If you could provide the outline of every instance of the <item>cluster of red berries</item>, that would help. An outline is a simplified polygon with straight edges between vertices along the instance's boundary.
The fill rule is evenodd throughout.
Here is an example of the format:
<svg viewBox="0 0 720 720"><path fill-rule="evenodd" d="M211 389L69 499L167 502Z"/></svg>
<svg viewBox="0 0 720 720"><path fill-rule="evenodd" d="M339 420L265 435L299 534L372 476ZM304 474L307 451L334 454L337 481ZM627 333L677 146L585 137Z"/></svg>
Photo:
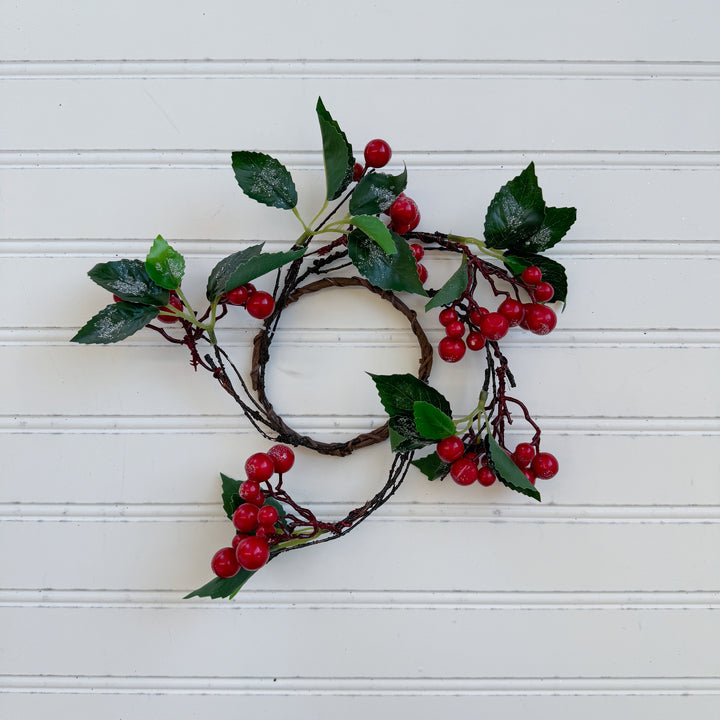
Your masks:
<svg viewBox="0 0 720 720"><path fill-rule="evenodd" d="M437 442L436 451L442 462L451 463L450 474L453 480L460 485L469 485L476 481L485 486L490 486L495 482L496 476L488 466L486 455L466 449L464 442L458 436L452 436ZM537 478L549 479L555 476L560 468L557 459L550 453L538 452L532 443L519 443L512 454L506 451L509 456L530 482L534 485Z"/></svg>
<svg viewBox="0 0 720 720"><path fill-rule="evenodd" d="M543 304L552 299L554 292L552 285L542 281L542 273L539 267L531 266L522 271L521 278L532 301L527 303L508 297L500 304L496 312L491 312L486 308L480 307L471 299L469 308L462 319L454 307L443 308L438 318L445 329L446 336L438 344L438 352L442 360L452 363L458 362L465 354L467 348L473 351L481 350L487 341L498 341L506 335L511 327L518 326L535 334L546 335L556 327L557 318L553 309ZM469 331L465 339L466 324Z"/></svg>
<svg viewBox="0 0 720 720"><path fill-rule="evenodd" d="M225 300L228 304L239 306L244 306L251 317L258 319L265 319L271 315L275 307L275 302L273 298L269 293L262 291L258 291L252 283L247 283L236 288L226 293Z"/></svg>
<svg viewBox="0 0 720 720"><path fill-rule="evenodd" d="M269 449L267 453L256 453L250 456L245 464L246 479L240 487L239 494L241 502L232 515L232 522L237 531L230 547L224 547L217 551L211 560L211 568L218 577L228 578L237 574L241 568L250 571L256 571L266 564L270 556L270 547L273 543L275 527L279 520L279 513L276 506L267 502L267 493L261 488L261 483L268 481L274 473L282 474L290 470L294 463L294 452L286 445L275 445Z"/></svg>

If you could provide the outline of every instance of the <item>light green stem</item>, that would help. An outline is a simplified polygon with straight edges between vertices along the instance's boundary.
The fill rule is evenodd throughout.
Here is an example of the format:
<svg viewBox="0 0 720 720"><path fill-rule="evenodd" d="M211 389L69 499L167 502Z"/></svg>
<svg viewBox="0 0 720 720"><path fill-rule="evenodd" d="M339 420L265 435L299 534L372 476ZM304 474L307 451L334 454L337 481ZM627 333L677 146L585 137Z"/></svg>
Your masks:
<svg viewBox="0 0 720 720"><path fill-rule="evenodd" d="M490 248L488 248L484 242L478 238L454 235L448 234L448 239L452 241L475 246L479 248L482 253L491 257L501 260L504 258L502 251Z"/></svg>

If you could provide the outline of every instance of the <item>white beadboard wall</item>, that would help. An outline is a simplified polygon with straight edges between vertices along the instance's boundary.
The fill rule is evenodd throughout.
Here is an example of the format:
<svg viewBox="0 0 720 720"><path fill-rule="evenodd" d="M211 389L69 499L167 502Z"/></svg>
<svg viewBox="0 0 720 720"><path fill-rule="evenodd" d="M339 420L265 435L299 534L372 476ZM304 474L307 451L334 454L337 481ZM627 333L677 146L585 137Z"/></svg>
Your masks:
<svg viewBox="0 0 720 720"><path fill-rule="evenodd" d="M456 712L471 717L716 719L720 714L720 373L718 198L720 194L720 13L714 0L629 0L614 3L448 0L442 3L325 1L260 3L123 0L24 3L0 0L0 592L0 718L206 719L216 714L287 713L299 718L393 716L430 720ZM486 205L499 186L533 159L549 204L577 206L579 218L568 239L551 253L568 267L571 294L557 330L545 339L514 333L505 343L520 390L544 429L545 447L560 457L561 474L542 484L542 506L502 489L428 483L412 473L395 499L345 539L273 561L232 602L180 598L210 578L209 558L232 535L219 503L219 471L239 476L248 454L268 447L208 376L194 375L182 351L145 332L113 347L73 346L67 340L107 299L84 275L95 262L142 255L160 232L190 259L186 293L201 301L206 273L222 256L259 239L280 250L298 233L292 216L254 204L238 191L228 164L231 149L256 149L276 155L291 168L308 212L324 191L314 107L319 94L359 151L370 138L384 136L394 148L393 169L408 164L410 194L420 203L424 229L480 234ZM273 349L268 390L278 409L297 427L321 437L348 437L382 422L382 409L364 372L413 371L418 349L402 318L369 294L346 289L308 297L287 312ZM383 482L391 451L383 444L338 461L299 451L290 489L324 516L338 517ZM478 367L469 356L458 367L436 362L432 380L463 410ZM224 322L224 343L244 367L257 324L238 311ZM446 258L428 261L434 286L451 271ZM435 314L425 322L434 345L441 336Z"/></svg>

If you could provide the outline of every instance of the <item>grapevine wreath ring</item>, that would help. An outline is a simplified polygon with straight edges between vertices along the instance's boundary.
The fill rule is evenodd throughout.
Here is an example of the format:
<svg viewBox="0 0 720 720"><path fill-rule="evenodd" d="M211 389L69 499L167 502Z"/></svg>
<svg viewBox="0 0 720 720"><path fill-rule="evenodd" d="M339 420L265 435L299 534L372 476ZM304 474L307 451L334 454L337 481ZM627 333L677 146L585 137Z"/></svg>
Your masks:
<svg viewBox="0 0 720 720"><path fill-rule="evenodd" d="M78 331L72 342L103 345L120 341L147 327L171 343L188 347L192 367L206 369L235 401L256 431L275 445L246 459L244 481L221 474L223 507L233 527L232 543L216 552L210 564L216 577L186 597L233 598L253 574L280 554L340 538L392 498L412 466L432 481L450 477L460 485L499 483L539 501L536 480L555 477L559 465L554 455L540 450L541 430L524 403L509 392L517 385L499 343L513 327L543 336L555 328L557 317L549 303L566 303L567 279L563 266L542 253L560 242L575 221L575 208L547 207L532 164L500 188L489 204L481 238L417 230L421 218L417 204L406 194L407 170L395 175L377 171L391 160L391 147L382 139L371 140L364 148L364 164L355 162L351 145L319 98L316 108L322 138L326 188L325 203L308 223L297 210L297 192L290 171L269 154L245 151L231 153L236 182L247 196L265 205L292 211L303 231L287 252L263 252L263 244L249 246L221 260L208 275L205 312L195 311L181 288L186 259L158 235L145 260L129 259L99 263L87 273L92 280L113 294L113 300ZM343 442L322 442L292 429L276 412L266 392L266 374L271 346L284 310L307 295L331 288L359 288L378 295L406 318L421 350L417 374L370 375L389 419L385 425ZM384 485L369 499L337 522L324 521L294 499L284 486L284 478L295 462L292 447L304 447L324 455L343 456L389 438L393 458ZM486 364L476 407L457 420L447 399L428 383L434 352L417 314L397 294L402 292L426 297L425 312L437 309L445 334L437 348L441 360L456 364L467 354L484 356ZM234 306L243 307L251 317L264 322L254 340L248 381L216 339L216 325ZM459 266L439 289L425 288L429 273L421 261L428 250L459 256ZM516 415L532 429L532 436L512 449L506 445L505 430ZM481 307L473 296L482 281L500 301L497 309ZM255 289L252 280L274 273L273 293ZM431 450L415 459L417 450ZM347 267L360 275L347 276Z"/></svg>

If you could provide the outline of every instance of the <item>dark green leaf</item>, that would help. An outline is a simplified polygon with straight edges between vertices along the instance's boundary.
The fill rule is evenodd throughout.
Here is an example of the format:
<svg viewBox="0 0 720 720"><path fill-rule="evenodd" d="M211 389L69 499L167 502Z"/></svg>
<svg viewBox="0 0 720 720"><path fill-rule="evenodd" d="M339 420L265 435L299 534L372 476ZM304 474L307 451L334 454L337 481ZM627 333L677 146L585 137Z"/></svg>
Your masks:
<svg viewBox="0 0 720 720"><path fill-rule="evenodd" d="M375 215L388 209L407 186L407 172L405 167L403 172L396 176L374 172L368 174L359 181L351 197L349 207L352 215Z"/></svg>
<svg viewBox="0 0 720 720"><path fill-rule="evenodd" d="M388 290L405 291L425 296L427 295L418 276L417 264L406 240L395 233L390 233L397 249L394 254L390 255L383 251L376 242L372 240L361 230L355 229L348 235L348 255L360 273L374 285L380 288Z"/></svg>
<svg viewBox="0 0 720 720"><path fill-rule="evenodd" d="M237 481L221 473L222 489L222 498L223 508L228 518L231 519L234 512L242 502L238 493L243 481Z"/></svg>
<svg viewBox="0 0 720 720"><path fill-rule="evenodd" d="M120 260L97 264L88 273L89 277L100 286L128 302L148 305L165 306L169 300L169 294L168 290L159 286L150 278L143 262L139 260L124 259Z"/></svg>
<svg viewBox="0 0 720 720"><path fill-rule="evenodd" d="M378 217L369 215L359 215L351 218L350 224L355 226L361 230L381 247L384 252L390 255L396 253L397 249L390 232L387 227Z"/></svg>
<svg viewBox="0 0 720 720"><path fill-rule="evenodd" d="M444 478L450 471L451 464L442 461L439 457L436 451L429 455L412 461L411 464L415 466L431 481Z"/></svg>
<svg viewBox="0 0 720 720"><path fill-rule="evenodd" d="M248 571L241 568L237 574L229 578L222 578L216 577L203 586L186 595L183 599L188 599L194 597L207 597L215 599L224 598L232 599L243 586L255 573L254 571Z"/></svg>
<svg viewBox="0 0 720 720"><path fill-rule="evenodd" d="M566 302L568 283L565 269L560 263L545 256L531 253L513 253L504 257L504 262L513 274L518 275L528 266L538 266L542 271L544 281L550 283L555 290L552 302Z"/></svg>
<svg viewBox="0 0 720 720"><path fill-rule="evenodd" d="M451 436L455 435L456 429L454 421L445 413L426 401L416 401L413 406L413 414L415 425L420 435L428 439L438 441Z"/></svg>
<svg viewBox="0 0 720 720"><path fill-rule="evenodd" d="M107 306L87 322L70 341L86 344L105 344L117 342L130 336L147 325L159 314L159 309L154 306L144 305L122 302L118 302Z"/></svg>
<svg viewBox="0 0 720 720"><path fill-rule="evenodd" d="M206 297L211 302L216 298L225 292L225 288L230 277L238 268L242 266L250 260L261 253L264 243L249 247L224 258L214 267L209 276L206 291Z"/></svg>
<svg viewBox="0 0 720 720"><path fill-rule="evenodd" d="M158 235L146 258L145 267L151 279L161 287L169 289L176 289L180 286L185 270L185 260L183 256L169 245L162 237Z"/></svg>
<svg viewBox="0 0 720 720"><path fill-rule="evenodd" d="M467 267L467 257L463 255L460 267L438 291L434 297L425 305L425 311L445 305L449 305L459 298L467 288L469 281Z"/></svg>
<svg viewBox="0 0 720 720"><path fill-rule="evenodd" d="M501 188L490 203L486 216L484 233L487 246L491 248L515 248L538 231L542 224L545 213L545 205L532 162L524 171Z"/></svg>
<svg viewBox="0 0 720 720"><path fill-rule="evenodd" d="M502 483L514 490L540 501L540 494L500 446L488 431L485 439L485 443L488 465Z"/></svg>
<svg viewBox="0 0 720 720"><path fill-rule="evenodd" d="M266 253L257 255L251 258L234 270L228 279L225 285L225 291L230 291L288 263L301 257L305 252L306 248L301 248L284 252Z"/></svg>
<svg viewBox="0 0 720 720"><path fill-rule="evenodd" d="M348 186L352 179L354 163L352 148L345 134L323 105L321 98L318 98L316 109L319 121L323 144L323 153L326 181L326 200L336 200Z"/></svg>
<svg viewBox="0 0 720 720"><path fill-rule="evenodd" d="M530 237L513 247L514 251L521 249L528 252L541 252L557 244L565 235L576 220L576 209L571 207L563 208L546 207L543 222L539 230Z"/></svg>
<svg viewBox="0 0 720 720"><path fill-rule="evenodd" d="M404 415L412 417L415 403L419 401L424 401L451 417L452 411L449 402L441 393L423 381L408 373L402 374L381 375L369 373L376 386L382 404L389 417Z"/></svg>
<svg viewBox="0 0 720 720"><path fill-rule="evenodd" d="M429 440L421 436L416 429L414 419L410 416L400 415L395 417L391 417L389 421L389 433L391 444L391 448L393 452L405 452L422 448L435 443L435 441Z"/></svg>
<svg viewBox="0 0 720 720"><path fill-rule="evenodd" d="M297 192L290 173L278 160L264 153L246 151L232 152L232 165L238 184L246 195L262 204L283 209L293 209L297 203Z"/></svg>

